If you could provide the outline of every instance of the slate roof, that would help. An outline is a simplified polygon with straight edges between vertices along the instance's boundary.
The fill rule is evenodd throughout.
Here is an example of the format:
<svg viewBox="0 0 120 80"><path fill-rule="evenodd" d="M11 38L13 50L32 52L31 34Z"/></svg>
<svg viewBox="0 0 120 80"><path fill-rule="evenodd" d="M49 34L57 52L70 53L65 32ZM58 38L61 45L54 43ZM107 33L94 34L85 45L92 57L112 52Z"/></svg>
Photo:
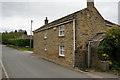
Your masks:
<svg viewBox="0 0 120 80"><path fill-rule="evenodd" d="M41 29L51 26L64 22L69 20L73 20L75 18L76 14L81 12L87 10L87 8L85 8L81 10L73 13L61 18L47 24L42 26L34 31L33 32L35 33L40 31Z"/></svg>

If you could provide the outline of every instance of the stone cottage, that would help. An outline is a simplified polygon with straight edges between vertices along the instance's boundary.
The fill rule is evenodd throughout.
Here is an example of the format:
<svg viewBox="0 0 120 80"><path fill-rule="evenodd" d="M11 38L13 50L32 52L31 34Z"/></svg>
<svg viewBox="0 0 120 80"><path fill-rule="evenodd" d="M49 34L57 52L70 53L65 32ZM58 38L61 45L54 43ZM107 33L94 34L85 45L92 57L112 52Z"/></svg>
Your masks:
<svg viewBox="0 0 120 80"><path fill-rule="evenodd" d="M100 32L107 30L106 23L106 22L94 5L94 1L90 2L91 1L87 0L87 8L81 10L66 16L54 21L50 23L48 23L48 19L46 17L45 21L45 25L42 26L33 32L34 34L34 53L39 54L39 55L52 60L56 61L56 62L69 65L73 67L85 67L85 66L89 67L93 65L95 66L97 63L95 59L92 58L95 58L91 56L91 52L90 48L91 44L91 40L94 35L98 36L95 34L104 35ZM99 40L102 38L100 37L99 36L97 40ZM93 62L94 64L91 63ZM94 61L91 61L92 60Z"/></svg>

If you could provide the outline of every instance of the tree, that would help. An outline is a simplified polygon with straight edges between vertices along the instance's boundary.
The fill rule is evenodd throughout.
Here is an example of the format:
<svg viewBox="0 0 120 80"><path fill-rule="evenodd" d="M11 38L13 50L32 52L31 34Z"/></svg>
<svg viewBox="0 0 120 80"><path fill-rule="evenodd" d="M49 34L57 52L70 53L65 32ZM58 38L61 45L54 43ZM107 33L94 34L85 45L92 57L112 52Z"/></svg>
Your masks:
<svg viewBox="0 0 120 80"><path fill-rule="evenodd" d="M27 35L27 31L25 29L24 34Z"/></svg>
<svg viewBox="0 0 120 80"><path fill-rule="evenodd" d="M15 30L15 33L17 33L17 30Z"/></svg>
<svg viewBox="0 0 120 80"><path fill-rule="evenodd" d="M6 31L2 33L2 42L3 44L7 44L8 43L8 39L19 38L25 33L26 34L27 34L27 32L26 30L19 29L17 32L17 30L9 32ZM25 31L26 31L26 32L25 32Z"/></svg>

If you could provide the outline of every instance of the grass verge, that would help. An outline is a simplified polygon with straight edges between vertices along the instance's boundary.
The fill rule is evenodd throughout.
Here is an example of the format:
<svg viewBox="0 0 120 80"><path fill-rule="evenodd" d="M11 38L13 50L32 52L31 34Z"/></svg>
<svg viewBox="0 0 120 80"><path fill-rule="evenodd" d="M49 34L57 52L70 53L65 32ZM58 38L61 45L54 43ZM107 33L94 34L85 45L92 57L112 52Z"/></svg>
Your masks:
<svg viewBox="0 0 120 80"><path fill-rule="evenodd" d="M21 47L11 45L7 45L7 47L9 47L20 50L25 51L33 51L33 49Z"/></svg>

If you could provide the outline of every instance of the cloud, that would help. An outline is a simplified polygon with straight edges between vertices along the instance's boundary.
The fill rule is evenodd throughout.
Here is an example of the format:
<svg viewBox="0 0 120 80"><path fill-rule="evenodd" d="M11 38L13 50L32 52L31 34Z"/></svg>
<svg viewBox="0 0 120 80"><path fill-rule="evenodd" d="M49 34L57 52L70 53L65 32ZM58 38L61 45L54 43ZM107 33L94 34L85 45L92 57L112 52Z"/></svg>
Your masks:
<svg viewBox="0 0 120 80"><path fill-rule="evenodd" d="M16 29L26 29L28 32L29 34L30 28L30 24L31 18L34 22L33 23L33 30L37 29L38 28L43 25L44 25L44 20L46 16L47 16L50 22L60 18L69 14L73 13L86 7L86 0L39 0L37 3L37 0L31 1L33 0L26 0L19 2L21 0L16 1L12 0L2 0L2 10L3 16L2 14L3 20L2 18L3 24L3 29L2 31L8 30L9 31ZM104 0L95 0L95 5L96 7L99 11L102 16L106 19L114 22L117 23L117 17L118 19L117 11L118 5L117 7L117 2L112 2L114 0L109 0L110 2L101 2ZM9 2L12 1L14 2ZM116 1L118 0L115 0Z"/></svg>
<svg viewBox="0 0 120 80"><path fill-rule="evenodd" d="M82 1L84 0L1 0L1 2L71 2Z"/></svg>
<svg viewBox="0 0 120 80"><path fill-rule="evenodd" d="M120 2L119 0L118 7L118 22L120 25Z"/></svg>
<svg viewBox="0 0 120 80"><path fill-rule="evenodd" d="M83 0L5 0L1 0L1 2L70 2L83 1ZM120 0L95 0L93 1L102 2L118 2ZM88 0L84 0L85 1L86 1Z"/></svg>
<svg viewBox="0 0 120 80"><path fill-rule="evenodd" d="M0 30L2 30L2 3L0 3L0 22L1 26L0 24Z"/></svg>
<svg viewBox="0 0 120 80"><path fill-rule="evenodd" d="M2 21L3 25L1 26L5 26L1 28L4 30L14 30L19 28L20 29L28 29L26 28L30 29L27 27L31 26L29 24L30 19L29 21L29 18L25 18L16 16L17 17L11 17L13 18L9 17L5 18L7 17L3 18L2 17ZM6 23L7 21L7 25Z"/></svg>
<svg viewBox="0 0 120 80"><path fill-rule="evenodd" d="M7 17L18 16L25 17L29 15L30 7L29 8L29 3L27 2L20 2L22 3L16 2L3 2L2 5L2 9L3 17Z"/></svg>
<svg viewBox="0 0 120 80"><path fill-rule="evenodd" d="M96 2L96 7L100 13L104 18L113 22L118 23L118 2L98 2L97 4Z"/></svg>
<svg viewBox="0 0 120 80"><path fill-rule="evenodd" d="M76 11L81 9L85 7L84 5L83 7L82 3L80 3L81 5L75 5L77 6L73 5L71 7L71 2L70 4L66 3L50 2L3 2L2 12L3 14L3 27L4 29L3 30L7 29L8 28L4 28L10 26L9 27L8 31L9 30L21 28L23 28L29 31L29 29L26 29L30 27L30 25L26 27L26 26L23 25L26 24L30 24L30 23L26 21L28 20L29 22L32 18L34 20L34 24L32 25L34 25L33 30L37 29L38 28L43 25L44 25L44 20L46 16L50 19L50 22L56 19L60 18ZM76 3L75 1L74 4ZM69 5L66 5L67 4ZM79 7L81 8L78 8ZM23 26L25 27L22 27Z"/></svg>

